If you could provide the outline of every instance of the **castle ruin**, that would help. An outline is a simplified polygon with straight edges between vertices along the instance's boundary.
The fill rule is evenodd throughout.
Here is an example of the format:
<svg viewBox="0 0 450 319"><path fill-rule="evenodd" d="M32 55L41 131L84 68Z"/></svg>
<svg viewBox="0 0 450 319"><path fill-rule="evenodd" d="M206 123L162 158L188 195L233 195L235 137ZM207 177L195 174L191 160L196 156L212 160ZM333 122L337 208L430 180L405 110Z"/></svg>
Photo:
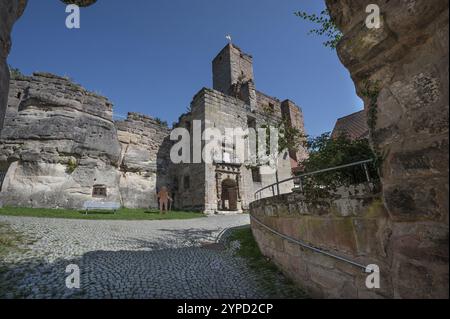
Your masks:
<svg viewBox="0 0 450 319"><path fill-rule="evenodd" d="M4 206L21 207L60 208L80 209L85 201L97 200L119 202L126 208L157 208L156 191L163 186L169 186L176 209L202 211L208 214L228 212L242 212L247 210L256 190L276 182L275 174L264 174L259 167L248 167L236 154L236 145L224 145L224 156L222 161L209 164L204 162L173 164L170 159L170 150L175 142L170 139L171 130L152 118L129 112L127 120L113 121L112 103L106 98L90 92L66 78L44 73L35 73L32 77L16 76L11 80L4 127L1 133L0 150L0 200ZM202 89L193 99L189 113L182 115L175 127L183 127L192 132L194 120L202 122L202 130L213 127L223 131L227 128L256 128L268 122L278 123L282 120L304 132L303 116L299 107L289 100L282 101L268 96L255 89L252 57L229 43L213 61L213 89ZM288 179L300 160L306 156L306 150L290 150L280 155L278 162L278 179ZM283 186L282 193L290 192L293 186L288 183Z"/></svg>

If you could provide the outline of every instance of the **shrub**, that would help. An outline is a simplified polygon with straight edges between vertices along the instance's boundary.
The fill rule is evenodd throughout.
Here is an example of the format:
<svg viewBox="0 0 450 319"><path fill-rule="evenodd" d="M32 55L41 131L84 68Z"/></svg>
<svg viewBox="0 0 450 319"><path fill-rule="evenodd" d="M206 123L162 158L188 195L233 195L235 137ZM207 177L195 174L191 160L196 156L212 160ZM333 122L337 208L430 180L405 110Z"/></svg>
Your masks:
<svg viewBox="0 0 450 319"><path fill-rule="evenodd" d="M379 178L375 153L373 152L367 139L352 140L346 136L342 135L336 138L332 138L330 133L326 133L318 137L309 139L307 144L309 152L309 158L300 163L301 169L299 175L306 173L353 163L366 160L373 159L374 163L367 164L370 176L373 181L377 181ZM317 197L326 196L329 190L334 190L340 186L348 186L362 183L367 181L366 172L362 166L356 166L322 173L303 179L304 189L311 192Z"/></svg>

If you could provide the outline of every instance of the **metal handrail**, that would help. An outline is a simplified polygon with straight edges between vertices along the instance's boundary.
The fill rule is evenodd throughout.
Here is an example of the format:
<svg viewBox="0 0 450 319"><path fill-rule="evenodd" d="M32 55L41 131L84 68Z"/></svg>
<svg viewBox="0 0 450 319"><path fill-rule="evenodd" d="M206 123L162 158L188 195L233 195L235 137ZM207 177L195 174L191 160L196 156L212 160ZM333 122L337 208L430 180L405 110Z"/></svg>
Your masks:
<svg viewBox="0 0 450 319"><path fill-rule="evenodd" d="M305 177L321 174L321 173L333 171L345 168L357 166L362 165L364 169L368 183L371 181L367 164L375 162L373 159L366 160L353 163L334 167L303 174L279 181L275 183L262 188L255 192L255 199L258 199L258 194L261 194L263 191L271 188L272 190L273 196L275 196L275 186L277 186L277 195L280 195L279 185L291 181L296 180L300 181L301 186L301 179Z"/></svg>
<svg viewBox="0 0 450 319"><path fill-rule="evenodd" d="M296 244L304 248L308 249L312 251L338 260L352 265L359 268L363 269L364 272L367 272L367 266L363 265L359 263L343 257L312 246L301 241L285 235L266 225L255 217L251 215L251 219L262 227L268 230L278 236L288 241Z"/></svg>

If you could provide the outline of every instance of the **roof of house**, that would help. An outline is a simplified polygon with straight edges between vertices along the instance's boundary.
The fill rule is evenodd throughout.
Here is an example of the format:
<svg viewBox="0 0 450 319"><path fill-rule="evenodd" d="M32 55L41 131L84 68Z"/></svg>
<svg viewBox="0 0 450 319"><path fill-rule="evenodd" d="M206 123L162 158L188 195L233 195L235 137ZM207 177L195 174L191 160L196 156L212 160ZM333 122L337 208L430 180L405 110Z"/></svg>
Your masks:
<svg viewBox="0 0 450 319"><path fill-rule="evenodd" d="M363 110L338 119L332 134L333 139L338 136L344 134L353 140L357 139L368 138L369 134L369 128L367 122L367 118L366 114L364 110Z"/></svg>

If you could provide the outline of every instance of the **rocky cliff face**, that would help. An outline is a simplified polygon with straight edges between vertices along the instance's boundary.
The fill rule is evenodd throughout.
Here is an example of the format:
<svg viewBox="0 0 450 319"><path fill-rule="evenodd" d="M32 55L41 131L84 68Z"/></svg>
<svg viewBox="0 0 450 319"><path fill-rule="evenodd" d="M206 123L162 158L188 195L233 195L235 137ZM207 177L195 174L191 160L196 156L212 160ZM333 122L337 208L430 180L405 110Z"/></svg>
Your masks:
<svg viewBox="0 0 450 319"><path fill-rule="evenodd" d="M108 200L120 201L119 185L120 175L118 171L121 150L112 116L112 105L107 99L89 92L66 79L47 74L38 73L32 76L13 79L11 87L8 109L0 147L0 160L4 167L9 167L2 189L2 200L5 205L40 207L81 207L82 202L92 197L93 185L108 185Z"/></svg>
<svg viewBox="0 0 450 319"><path fill-rule="evenodd" d="M22 14L28 0L2 0L0 3L0 131L3 126L3 121L7 103L10 75L6 60L9 54L11 46L11 40L10 36L12 28L15 22Z"/></svg>
<svg viewBox="0 0 450 319"><path fill-rule="evenodd" d="M338 47L339 58L350 71L360 96L364 99L370 123L371 137L374 149L383 156L382 175L384 198L392 223L392 232L390 243L392 277L394 297L400 298L421 297L427 298L448 297L448 112L448 0L426 0L386 1L379 3L382 16L382 28L369 30L365 25L366 7L374 1L348 0L326 0L327 5L337 25L344 32L344 37Z"/></svg>
<svg viewBox="0 0 450 319"><path fill-rule="evenodd" d="M156 192L156 188L168 185L167 174L168 161L167 157L170 151L169 147L168 138L170 130L151 118L146 116L134 113L130 113L125 121L116 122L119 140L122 145L121 162L120 168L121 172L120 189L124 206L132 208L143 207L157 207Z"/></svg>
<svg viewBox="0 0 450 319"><path fill-rule="evenodd" d="M120 202L124 207L135 208L157 207L156 192L158 185L168 185L167 172L170 143L168 139L169 129L151 118L131 112L125 121L114 122L112 116L112 103L103 97L87 91L83 88L67 79L46 73L36 73L30 77L17 77L12 80L4 128L1 133L0 146L0 172L4 177L1 187L0 200L5 206L63 208L81 208L84 202L94 200ZM95 192L96 188L105 188L107 193L99 196Z"/></svg>
<svg viewBox="0 0 450 319"><path fill-rule="evenodd" d="M0 3L0 130L2 129L8 95L10 75L6 60L9 54L11 46L11 33L13 26L16 21L23 13L26 7L28 0L2 0ZM75 4L83 7L87 7L95 3L98 0L60 0L67 4Z"/></svg>

